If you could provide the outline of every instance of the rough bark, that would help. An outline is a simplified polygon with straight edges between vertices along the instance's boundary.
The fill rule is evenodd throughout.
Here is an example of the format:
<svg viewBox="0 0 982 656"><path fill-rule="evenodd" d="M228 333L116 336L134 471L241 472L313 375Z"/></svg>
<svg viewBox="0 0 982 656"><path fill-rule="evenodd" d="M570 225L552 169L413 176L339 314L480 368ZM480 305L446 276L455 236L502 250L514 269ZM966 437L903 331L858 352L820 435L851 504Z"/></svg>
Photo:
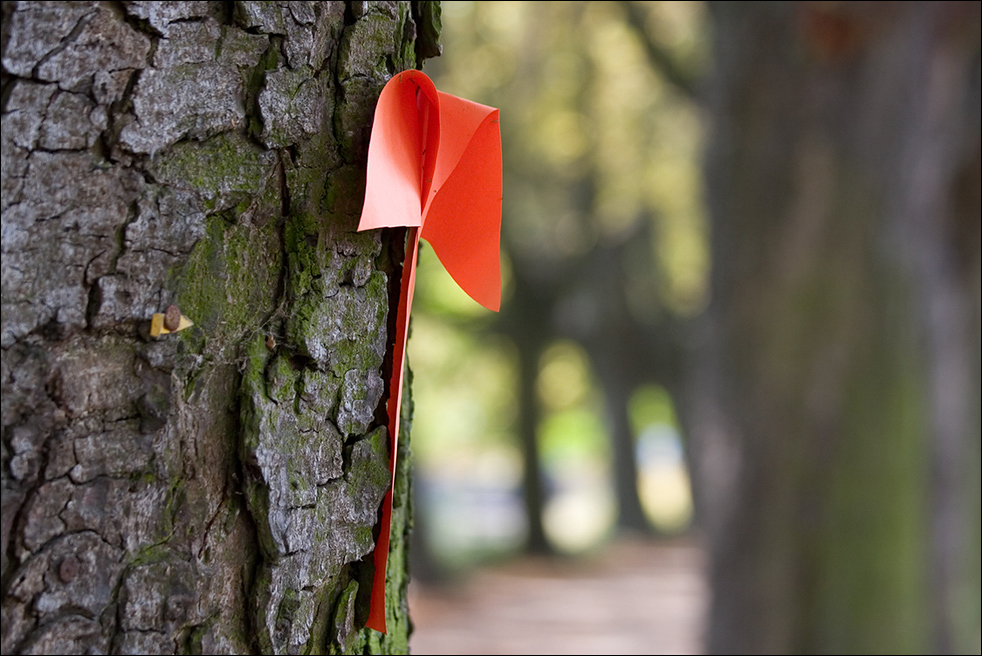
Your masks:
<svg viewBox="0 0 982 656"><path fill-rule="evenodd" d="M355 233L364 185L364 162L375 99L391 73L416 65L414 10L409 2L3 2L2 85L2 648L4 653L206 653L407 652L406 541L410 520L406 471L397 485L388 588L389 636L362 629L371 579L370 554L379 503L388 485L385 419L387 332L403 249L400 231ZM195 326L154 340L146 334L151 315L174 303ZM408 445L410 402L400 445Z"/></svg>
<svg viewBox="0 0 982 656"><path fill-rule="evenodd" d="M978 3L843 4L719 3L714 10L716 72L711 91L713 131L707 169L714 242L713 298L687 412L697 465L700 512L711 537L713 597L708 645L709 652L754 653L972 652L979 648L980 331L980 23Z"/></svg>

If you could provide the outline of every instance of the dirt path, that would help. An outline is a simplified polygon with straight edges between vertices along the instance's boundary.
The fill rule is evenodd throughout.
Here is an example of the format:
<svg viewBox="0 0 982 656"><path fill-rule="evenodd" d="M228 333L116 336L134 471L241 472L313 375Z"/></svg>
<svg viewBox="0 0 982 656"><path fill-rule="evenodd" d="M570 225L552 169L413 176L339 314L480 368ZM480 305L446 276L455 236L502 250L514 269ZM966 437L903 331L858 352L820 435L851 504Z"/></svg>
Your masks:
<svg viewBox="0 0 982 656"><path fill-rule="evenodd" d="M700 653L702 622L708 598L702 568L703 554L692 542L619 541L593 557L563 560L528 558L471 573L466 580L448 587L427 587L411 584L409 604L416 629L409 643L413 654L689 654Z"/></svg>

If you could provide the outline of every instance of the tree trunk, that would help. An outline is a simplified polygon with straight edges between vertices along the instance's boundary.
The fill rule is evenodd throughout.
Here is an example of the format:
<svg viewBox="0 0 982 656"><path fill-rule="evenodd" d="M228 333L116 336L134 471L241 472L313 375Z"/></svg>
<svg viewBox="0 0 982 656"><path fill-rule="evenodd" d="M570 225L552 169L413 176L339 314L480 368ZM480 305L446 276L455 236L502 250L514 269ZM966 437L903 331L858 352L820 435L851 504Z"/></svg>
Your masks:
<svg viewBox="0 0 982 656"><path fill-rule="evenodd" d="M4 653L406 653L408 636L406 546L410 520L406 470L397 483L389 564L387 637L363 628L372 573L373 526L389 480L385 409L388 338L403 251L402 231L357 233L372 113L379 91L393 72L416 66L414 2L304 2L3 3L2 260L2 648ZM172 303L195 325L154 339L146 332L152 316ZM399 446L408 445L408 420Z"/></svg>
<svg viewBox="0 0 982 656"><path fill-rule="evenodd" d="M519 414L518 423L523 459L523 498L527 521L526 552L537 554L552 554L554 549L545 531L544 514L548 498L538 438L541 410L536 383L538 378L540 357L544 348L538 334L525 339L517 340L519 363Z"/></svg>
<svg viewBox="0 0 982 656"><path fill-rule="evenodd" d="M696 455L700 510L711 537L713 597L708 645L710 653L865 652L976 652L979 638L980 316L980 218L979 4L973 3L719 4L715 6L716 76L711 90L714 131L707 165L714 235L713 293L700 360L685 406Z"/></svg>

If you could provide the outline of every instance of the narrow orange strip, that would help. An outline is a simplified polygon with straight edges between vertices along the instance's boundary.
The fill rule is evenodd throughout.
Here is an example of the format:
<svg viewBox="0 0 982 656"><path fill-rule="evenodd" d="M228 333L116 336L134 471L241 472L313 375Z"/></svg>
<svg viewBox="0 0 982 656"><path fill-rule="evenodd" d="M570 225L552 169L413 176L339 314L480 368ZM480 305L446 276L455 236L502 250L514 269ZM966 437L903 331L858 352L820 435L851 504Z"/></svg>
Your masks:
<svg viewBox="0 0 982 656"><path fill-rule="evenodd" d="M419 229L411 227L407 236L407 257L403 269L396 323L396 329L388 405L388 426L390 434L390 469L392 476L390 487L383 501L381 522L378 539L374 553L375 570L372 589L370 613L366 626L386 634L385 582L390 539L391 519L399 434L405 358L419 244Z"/></svg>
<svg viewBox="0 0 982 656"><path fill-rule="evenodd" d="M420 71L410 70L395 75L384 87L377 104L369 147L365 200L358 230L403 226L410 227L396 318L388 407L392 484L383 501L381 523L374 555L375 569L367 627L386 633L385 584L399 433L405 355L420 237L429 242L448 271L465 292L488 309L499 310L500 296L501 145L496 109L437 91L431 80Z"/></svg>

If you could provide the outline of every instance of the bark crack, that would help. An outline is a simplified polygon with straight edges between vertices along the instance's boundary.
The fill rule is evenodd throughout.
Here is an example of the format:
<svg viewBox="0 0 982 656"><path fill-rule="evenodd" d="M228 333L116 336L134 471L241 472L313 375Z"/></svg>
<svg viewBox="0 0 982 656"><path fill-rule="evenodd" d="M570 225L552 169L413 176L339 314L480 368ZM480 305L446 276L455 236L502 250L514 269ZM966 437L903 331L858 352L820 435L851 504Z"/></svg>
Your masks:
<svg viewBox="0 0 982 656"><path fill-rule="evenodd" d="M93 10L81 16L67 36L62 39L54 48L44 55L32 69L31 74L32 78L39 79L39 69L49 60L64 50L76 40L84 28L94 19L98 12L98 8L94 8Z"/></svg>
<svg viewBox="0 0 982 656"><path fill-rule="evenodd" d="M220 500L215 510L206 522L203 532L200 546L197 553L197 558L201 559L206 548L211 531L214 524L218 517L222 514L222 510L226 507L229 500L228 492L229 490L229 482L226 480L223 486Z"/></svg>

